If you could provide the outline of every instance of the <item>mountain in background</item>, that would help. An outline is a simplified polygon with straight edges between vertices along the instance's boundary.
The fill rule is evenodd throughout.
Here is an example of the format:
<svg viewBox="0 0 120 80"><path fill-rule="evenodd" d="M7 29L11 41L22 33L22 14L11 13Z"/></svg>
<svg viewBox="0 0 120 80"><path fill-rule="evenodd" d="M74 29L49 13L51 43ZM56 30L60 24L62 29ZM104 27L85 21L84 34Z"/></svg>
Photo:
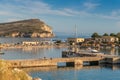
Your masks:
<svg viewBox="0 0 120 80"><path fill-rule="evenodd" d="M75 36L76 38L75 33L69 32L70 33L64 32L58 32L54 31L55 35L56 34L55 38L65 39L68 38L75 38ZM92 34L93 33L80 33L76 35L78 36L76 37L83 38L90 38Z"/></svg>
<svg viewBox="0 0 120 80"><path fill-rule="evenodd" d="M14 22L3 23L0 23L0 36L5 37L43 37L41 38L50 37L54 37L55 36L53 32L51 27L46 24L42 21L41 21L38 19L31 19L27 20L23 20Z"/></svg>

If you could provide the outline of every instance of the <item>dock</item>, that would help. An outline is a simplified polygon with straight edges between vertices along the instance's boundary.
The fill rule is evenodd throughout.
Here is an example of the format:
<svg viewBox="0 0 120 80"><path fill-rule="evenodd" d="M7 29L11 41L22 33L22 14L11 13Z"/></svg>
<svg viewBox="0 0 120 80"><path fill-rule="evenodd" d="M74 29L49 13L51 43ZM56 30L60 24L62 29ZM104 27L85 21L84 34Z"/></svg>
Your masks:
<svg viewBox="0 0 120 80"><path fill-rule="evenodd" d="M120 57L75 57L71 58L52 58L38 59L27 59L23 60L25 59L21 60L5 60L11 64L10 68L11 67L23 68L28 67L43 67L48 66L46 67L51 66L58 66L58 63L66 63L66 66L69 66L82 65L85 63L83 62L87 62L91 65L95 65L93 64L98 65L103 63L106 64L120 64Z"/></svg>

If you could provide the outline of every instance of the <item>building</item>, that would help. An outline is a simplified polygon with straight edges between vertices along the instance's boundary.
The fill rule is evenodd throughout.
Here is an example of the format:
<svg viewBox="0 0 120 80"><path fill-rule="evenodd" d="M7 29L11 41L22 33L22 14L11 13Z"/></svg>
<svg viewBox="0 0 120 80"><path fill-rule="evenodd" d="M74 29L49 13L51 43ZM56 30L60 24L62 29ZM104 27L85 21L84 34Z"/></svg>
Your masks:
<svg viewBox="0 0 120 80"><path fill-rule="evenodd" d="M103 36L100 38L95 38L96 41L103 42L111 42L109 43L114 42L118 42L120 40L116 37L108 36Z"/></svg>
<svg viewBox="0 0 120 80"><path fill-rule="evenodd" d="M68 38L67 40L68 42L79 43L84 42L85 39L83 38Z"/></svg>
<svg viewBox="0 0 120 80"><path fill-rule="evenodd" d="M22 45L38 45L40 43L36 41L24 41L23 40Z"/></svg>

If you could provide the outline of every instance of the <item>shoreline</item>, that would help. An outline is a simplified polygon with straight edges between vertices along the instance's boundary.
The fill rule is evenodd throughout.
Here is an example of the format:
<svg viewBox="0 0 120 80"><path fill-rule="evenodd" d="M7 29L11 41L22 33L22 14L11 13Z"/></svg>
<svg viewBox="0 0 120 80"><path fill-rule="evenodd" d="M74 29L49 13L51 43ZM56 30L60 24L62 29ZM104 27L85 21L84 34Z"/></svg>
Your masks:
<svg viewBox="0 0 120 80"><path fill-rule="evenodd" d="M19 48L17 49L24 48L70 48L68 47L74 48L74 46L70 46L65 44L60 44L62 45L12 45L8 46L4 45L1 46L0 44L0 49L10 49ZM98 48L96 49L103 48L119 48L119 46L114 47L108 46L102 46L98 47L88 46L84 47L86 46L79 46L76 48Z"/></svg>
<svg viewBox="0 0 120 80"><path fill-rule="evenodd" d="M42 45L36 46L28 46L18 45L16 46L4 46L0 47L2 49L9 49L7 48L11 49L18 48L18 49L23 48L67 48L69 46L65 45L56 46L58 45L44 45L40 46Z"/></svg>

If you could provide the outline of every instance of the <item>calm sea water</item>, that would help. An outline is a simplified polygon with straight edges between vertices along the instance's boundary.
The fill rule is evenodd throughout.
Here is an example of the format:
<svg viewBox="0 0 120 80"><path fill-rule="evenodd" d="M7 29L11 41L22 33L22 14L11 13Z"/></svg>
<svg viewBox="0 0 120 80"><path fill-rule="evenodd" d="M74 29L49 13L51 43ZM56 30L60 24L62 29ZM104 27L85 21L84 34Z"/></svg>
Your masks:
<svg viewBox="0 0 120 80"><path fill-rule="evenodd" d="M35 77L39 77L43 79L44 80L120 80L120 67L116 66L118 67L114 66L106 66L102 67L98 66L90 66L86 67L80 68L78 66L78 69L74 68L63 68L53 69L45 70L47 69L39 70L40 69L35 70L35 69L28 73L32 76Z"/></svg>
<svg viewBox="0 0 120 80"><path fill-rule="evenodd" d="M27 71L32 77L39 77L43 79L41 80L120 80L120 66L113 66L109 65L111 66L101 65L103 66L78 66L74 68L72 67L61 67L57 68L55 67L45 67L39 68L41 67L35 68L29 68L23 70ZM61 52L66 49L64 48L26 48L22 49L24 48L19 49L13 48L15 49L2 49L2 52L6 53L4 55L0 55L0 58L5 59L30 59L47 57L48 58L56 58L61 57ZM120 55L120 49L116 48L117 49L112 48L114 49L101 49L100 51L105 53L106 54ZM2 38L3 41L8 41L6 40L10 41L8 37L7 39L3 40ZM21 41L20 38L19 41ZM13 41L14 43L14 38Z"/></svg>

